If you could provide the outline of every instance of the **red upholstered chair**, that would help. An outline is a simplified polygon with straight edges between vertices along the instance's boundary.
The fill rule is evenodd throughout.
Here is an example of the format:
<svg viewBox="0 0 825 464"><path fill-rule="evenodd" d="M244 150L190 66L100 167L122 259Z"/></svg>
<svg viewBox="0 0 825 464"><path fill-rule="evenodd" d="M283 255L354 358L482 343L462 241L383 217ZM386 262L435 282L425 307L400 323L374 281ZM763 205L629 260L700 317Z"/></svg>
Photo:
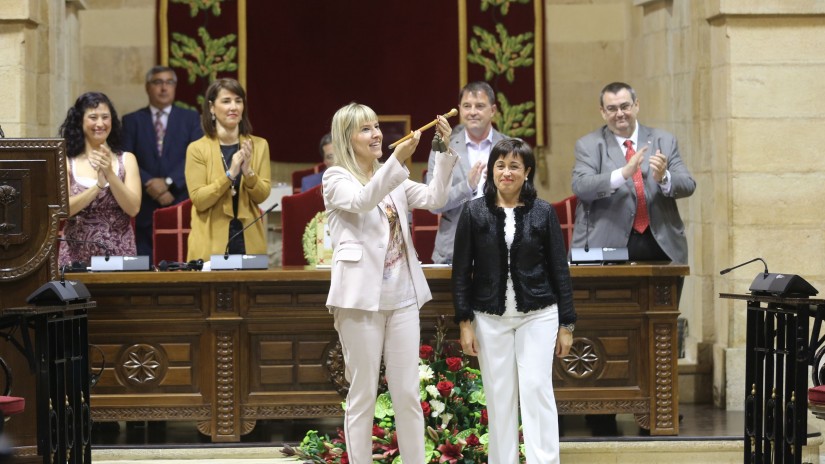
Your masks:
<svg viewBox="0 0 825 464"><path fill-rule="evenodd" d="M291 181L294 195L301 192L301 184L303 177L313 174L319 173L325 169L325 164L322 162L317 164L313 167L305 169L293 171L291 175Z"/></svg>
<svg viewBox="0 0 825 464"><path fill-rule="evenodd" d="M325 210L321 184L302 193L284 196L281 201L282 212L281 216L283 233L282 238L282 265L286 266L297 265L306 265L307 263L304 257L302 239L307 225L317 213Z"/></svg>
<svg viewBox="0 0 825 464"><path fill-rule="evenodd" d="M434 248L434 244L441 218L441 214L435 214L427 210L419 209L412 210L412 219L411 230L412 240L420 261L424 264L433 264L432 255Z"/></svg>
<svg viewBox="0 0 825 464"><path fill-rule="evenodd" d="M0 366L5 376L5 385L0 396L0 433L3 432L5 421L12 416L23 412L25 408L25 398L13 396L11 396L12 386L12 374L10 368L2 357L0 357Z"/></svg>
<svg viewBox="0 0 825 464"><path fill-rule="evenodd" d="M552 204L558 217L564 237L565 248L569 251L572 238L575 221L575 212L577 204L577 197L573 195L559 202Z"/></svg>
<svg viewBox="0 0 825 464"><path fill-rule="evenodd" d="M164 260L174 262L186 262L188 247L188 238L191 228L191 213L192 201L188 199L180 203L155 210L153 214L153 263L157 265Z"/></svg>

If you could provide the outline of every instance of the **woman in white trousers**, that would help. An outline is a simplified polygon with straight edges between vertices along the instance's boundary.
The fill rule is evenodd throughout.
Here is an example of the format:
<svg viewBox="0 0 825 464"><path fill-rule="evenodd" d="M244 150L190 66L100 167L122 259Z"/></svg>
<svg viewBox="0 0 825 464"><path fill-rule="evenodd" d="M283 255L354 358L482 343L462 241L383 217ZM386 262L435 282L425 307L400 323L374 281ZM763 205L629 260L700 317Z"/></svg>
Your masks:
<svg viewBox="0 0 825 464"><path fill-rule="evenodd" d="M344 421L344 428L349 462L353 464L372 464L372 428L382 354L386 368L386 376L396 418L399 449L404 462L414 464L424 463L424 421L419 399L418 355L420 339L419 308L432 298L412 242L407 221L408 213L412 208L433 209L443 206L447 199L452 169L458 157L443 147L437 158L434 180L428 185L411 181L404 163L413 153L420 139L418 130L409 141L401 143L383 165L378 162L382 155L382 134L375 112L367 106L351 103L338 110L331 121L335 165L326 170L323 177L323 193L333 249L330 290L326 304L332 313L342 346L346 368L345 375L350 384ZM445 118L438 117L437 133L441 140L449 140L451 129Z"/></svg>
<svg viewBox="0 0 825 464"><path fill-rule="evenodd" d="M483 197L468 202L461 214L457 227L452 272L455 313L455 321L459 324L462 348L465 354L478 356L487 402L489 425L488 464L515 464L519 462L518 416L513 412L520 409L527 464L550 464L559 462L558 417L552 385L552 355L563 356L569 354L576 317L572 296L572 286L561 229L553 206L537 197L531 176L535 170L535 158L529 146L518 138L499 141L492 149L487 166L488 180L485 184Z"/></svg>

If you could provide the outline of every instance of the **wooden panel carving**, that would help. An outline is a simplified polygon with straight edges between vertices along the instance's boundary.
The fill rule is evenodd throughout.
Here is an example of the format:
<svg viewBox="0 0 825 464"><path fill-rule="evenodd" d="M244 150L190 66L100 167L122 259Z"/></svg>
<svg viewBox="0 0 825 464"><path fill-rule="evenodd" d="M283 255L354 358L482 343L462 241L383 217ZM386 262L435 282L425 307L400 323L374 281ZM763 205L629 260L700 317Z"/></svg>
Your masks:
<svg viewBox="0 0 825 464"><path fill-rule="evenodd" d="M202 433L209 434L213 441L238 441L258 420L342 416L341 402L347 393L343 355L333 325L333 319L322 302L329 285L329 270L279 269L263 271L193 273L189 272L92 274L77 275L95 295L101 295L101 302L91 316L90 342L100 346L108 359L114 359L128 346L143 344L165 353L167 368L163 382L148 389L121 385L105 374L93 394L92 405L96 420L145 420L149 417L181 414L174 420L194 420ZM572 268L578 316L574 355L554 364L554 385L561 414L633 413L641 424L649 423L651 436L678 434L674 333L678 311L653 309L656 290L650 286L655 280L675 287L676 279L688 269L683 266L633 266ZM452 314L449 269L427 269L425 273L435 298L421 310L422 341L431 340L437 316ZM175 304L157 308L157 302L175 300ZM458 338L454 327L447 337ZM146 376L144 386L154 381ZM191 385L183 385L190 374Z"/></svg>

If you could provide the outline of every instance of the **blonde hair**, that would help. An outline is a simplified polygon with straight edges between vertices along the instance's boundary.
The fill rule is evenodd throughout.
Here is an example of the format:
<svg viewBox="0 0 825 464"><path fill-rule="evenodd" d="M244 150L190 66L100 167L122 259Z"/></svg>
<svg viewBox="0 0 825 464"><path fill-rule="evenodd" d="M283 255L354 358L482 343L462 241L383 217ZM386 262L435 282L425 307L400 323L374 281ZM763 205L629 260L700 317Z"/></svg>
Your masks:
<svg viewBox="0 0 825 464"><path fill-rule="evenodd" d="M357 162L351 141L354 131L361 127L364 123L377 120L377 115L372 109L365 105L358 104L353 102L337 110L332 119L331 133L335 165L343 167L351 173L365 186L369 181L369 176L360 167ZM380 167L380 163L375 159L372 170L373 174Z"/></svg>

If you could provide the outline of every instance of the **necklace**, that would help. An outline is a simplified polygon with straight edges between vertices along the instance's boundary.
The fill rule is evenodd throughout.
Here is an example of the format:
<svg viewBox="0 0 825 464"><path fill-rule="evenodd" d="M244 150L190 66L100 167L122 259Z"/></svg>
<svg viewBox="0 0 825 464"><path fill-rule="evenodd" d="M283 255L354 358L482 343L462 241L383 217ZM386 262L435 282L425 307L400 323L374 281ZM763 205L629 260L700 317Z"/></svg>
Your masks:
<svg viewBox="0 0 825 464"><path fill-rule="evenodd" d="M226 159L222 151L221 153L221 159L225 168L225 172L229 173L229 167L227 164ZM235 181L231 181L231 192L232 196L236 196L237 194L237 190L235 185ZM236 148L237 146L236 151L240 149L240 144L236 144L235 146Z"/></svg>

